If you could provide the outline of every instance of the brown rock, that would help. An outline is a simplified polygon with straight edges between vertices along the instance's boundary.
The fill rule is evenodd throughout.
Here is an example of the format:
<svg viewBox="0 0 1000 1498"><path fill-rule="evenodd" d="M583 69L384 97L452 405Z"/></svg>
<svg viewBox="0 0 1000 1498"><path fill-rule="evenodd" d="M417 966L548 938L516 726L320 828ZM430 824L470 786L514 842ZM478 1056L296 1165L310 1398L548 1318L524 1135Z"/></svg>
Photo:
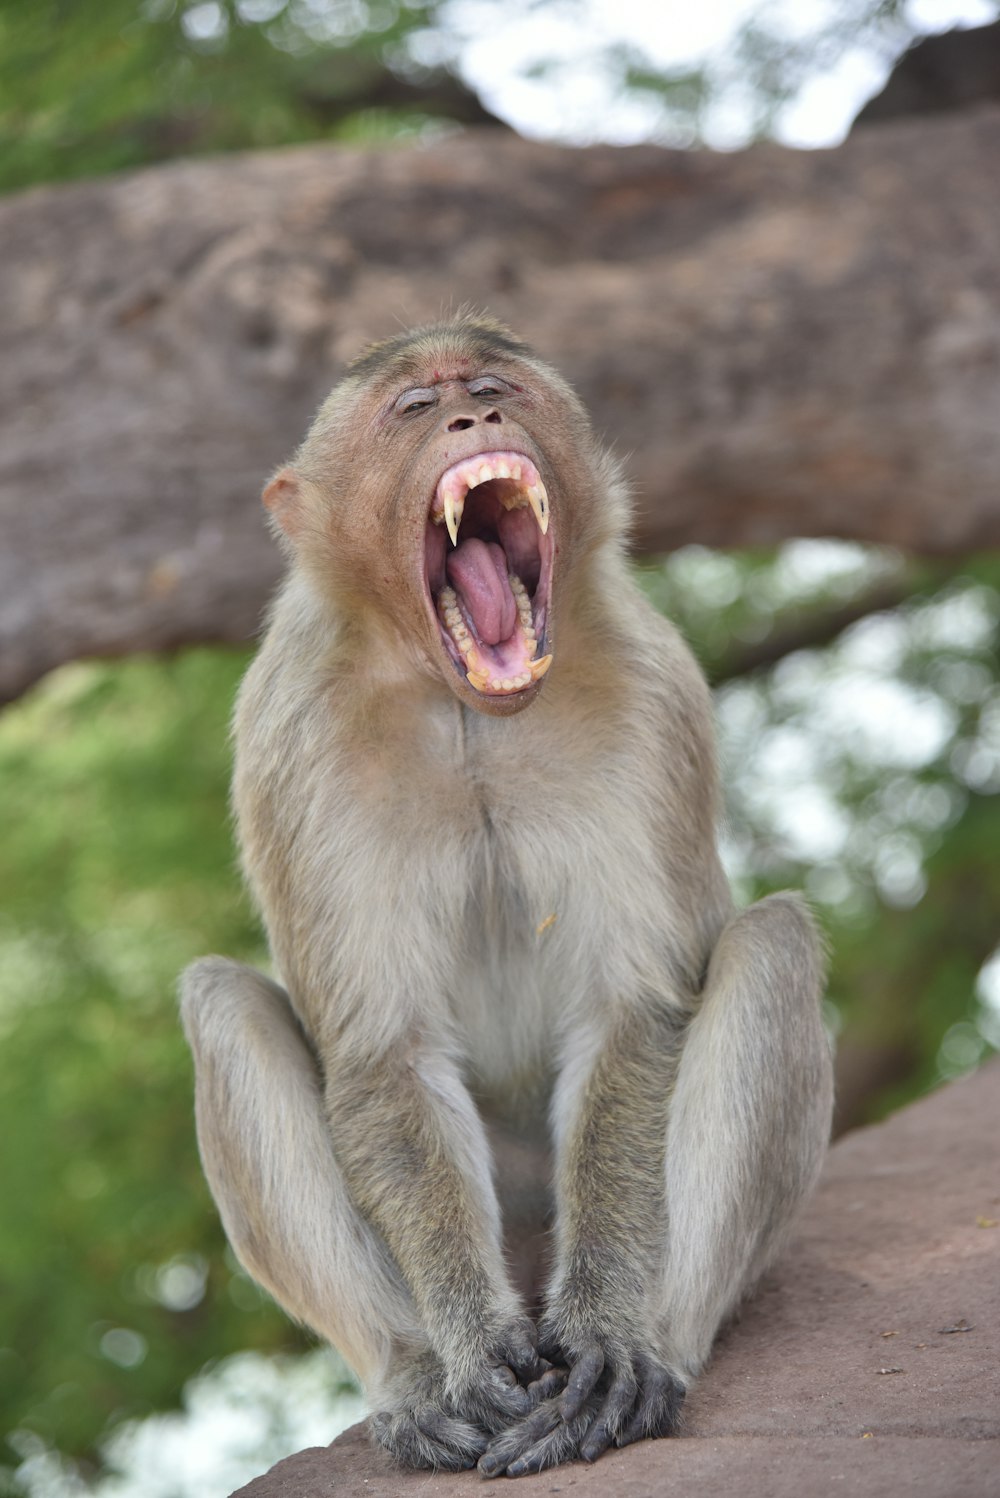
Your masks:
<svg viewBox="0 0 1000 1498"><path fill-rule="evenodd" d="M880 1124L851 1134L832 1148L820 1187L779 1263L719 1343L711 1365L689 1400L684 1436L609 1453L591 1468L580 1463L518 1480L518 1492L652 1495L717 1498L737 1486L742 1498L818 1498L881 1494L888 1498L997 1498L1000 1490L1000 1227L980 1226L1000 1218L1000 1062L995 1062ZM239 1498L318 1498L344 1493L379 1498L457 1498L485 1491L479 1476L402 1472L371 1445L362 1423L325 1448L303 1450L239 1490Z"/></svg>

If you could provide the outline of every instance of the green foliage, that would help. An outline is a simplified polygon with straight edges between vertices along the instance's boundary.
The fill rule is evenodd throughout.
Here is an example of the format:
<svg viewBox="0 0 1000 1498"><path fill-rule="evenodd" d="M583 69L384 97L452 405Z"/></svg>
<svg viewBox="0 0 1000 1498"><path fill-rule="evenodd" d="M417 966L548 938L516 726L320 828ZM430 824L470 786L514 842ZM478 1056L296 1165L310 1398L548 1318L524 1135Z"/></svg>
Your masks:
<svg viewBox="0 0 1000 1498"><path fill-rule="evenodd" d="M402 40L427 25L437 5L383 0L347 0L321 7L302 0L210 0L195 4L161 0L103 0L96 5L67 0L0 0L0 191L140 166L179 155L280 146L308 140L405 131L435 113L434 104L370 116L359 122L371 91L385 75L385 59L398 53Z"/></svg>
<svg viewBox="0 0 1000 1498"><path fill-rule="evenodd" d="M5 1311L0 1337L0 1431L23 1423L67 1452L87 1452L108 1422L174 1403L184 1379L209 1360L240 1348L293 1346L299 1336L225 1255L223 1238L200 1171L193 1132L191 1068L174 1005L177 974L186 961L215 948L260 964L266 957L234 866L227 814L227 723L241 657L198 650L171 660L76 665L53 677L0 721L0 776L5 792L5 836L0 845L0 1165L8 1209L0 1215L0 1273Z"/></svg>

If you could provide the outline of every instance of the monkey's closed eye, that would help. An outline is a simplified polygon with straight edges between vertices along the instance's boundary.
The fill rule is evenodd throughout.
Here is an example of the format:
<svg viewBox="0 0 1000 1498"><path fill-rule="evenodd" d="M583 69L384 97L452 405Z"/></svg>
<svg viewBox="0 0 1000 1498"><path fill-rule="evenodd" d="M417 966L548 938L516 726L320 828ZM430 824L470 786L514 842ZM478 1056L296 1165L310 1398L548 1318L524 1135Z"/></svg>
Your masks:
<svg viewBox="0 0 1000 1498"><path fill-rule="evenodd" d="M476 396L494 396L507 393L510 387L498 377L492 376L485 376L468 383L466 387L469 394Z"/></svg>
<svg viewBox="0 0 1000 1498"><path fill-rule="evenodd" d="M398 397L393 407L397 414L408 415L433 407L437 402L437 393L431 388L419 388L406 391Z"/></svg>

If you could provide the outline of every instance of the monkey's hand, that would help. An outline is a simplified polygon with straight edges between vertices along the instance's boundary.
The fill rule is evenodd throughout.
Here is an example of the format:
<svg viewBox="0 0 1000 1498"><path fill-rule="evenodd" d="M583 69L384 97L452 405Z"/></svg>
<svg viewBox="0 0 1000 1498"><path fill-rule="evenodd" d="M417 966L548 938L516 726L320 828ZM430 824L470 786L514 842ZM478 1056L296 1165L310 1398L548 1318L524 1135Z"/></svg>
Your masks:
<svg viewBox="0 0 1000 1498"><path fill-rule="evenodd" d="M430 1352L397 1368L377 1403L381 1406L372 1418L375 1439L401 1464L421 1468L460 1470L473 1467L486 1449L490 1438L524 1416L563 1383L565 1375L538 1357L535 1325L527 1316L514 1316L488 1331L482 1346L464 1349L457 1365L447 1372L441 1358Z"/></svg>
<svg viewBox="0 0 1000 1498"><path fill-rule="evenodd" d="M534 1408L540 1394L528 1390L550 1366L538 1356L536 1326L527 1315L513 1315L484 1330L482 1335L466 1343L449 1361L446 1383L447 1400L454 1414L494 1434L504 1429Z"/></svg>
<svg viewBox="0 0 1000 1498"><path fill-rule="evenodd" d="M544 1399L532 1413L493 1440L479 1462L479 1470L485 1477L525 1475L579 1457L592 1462L612 1444L620 1447L642 1439L671 1435L676 1429L685 1391L681 1383L648 1348L630 1346L615 1336L591 1333L571 1338L546 1338L544 1350L562 1359L568 1367L565 1391L557 1397Z"/></svg>

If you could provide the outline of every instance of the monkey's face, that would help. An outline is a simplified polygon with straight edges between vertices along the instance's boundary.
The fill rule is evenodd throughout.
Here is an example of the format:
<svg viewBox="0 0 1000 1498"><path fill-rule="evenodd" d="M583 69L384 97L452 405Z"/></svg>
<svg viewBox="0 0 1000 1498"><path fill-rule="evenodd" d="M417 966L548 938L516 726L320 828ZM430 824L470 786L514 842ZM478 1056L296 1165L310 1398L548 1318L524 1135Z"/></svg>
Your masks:
<svg viewBox="0 0 1000 1498"><path fill-rule="evenodd" d="M580 529L577 514L593 487L592 439L585 415L572 393L549 368L496 340L494 328L465 323L458 334L406 342L387 356L376 349L322 409L293 469L273 480L264 496L310 573L324 575L357 623L374 612L402 634L407 654L440 675L462 701L481 712L506 716L531 703L554 657L557 580Z"/></svg>

